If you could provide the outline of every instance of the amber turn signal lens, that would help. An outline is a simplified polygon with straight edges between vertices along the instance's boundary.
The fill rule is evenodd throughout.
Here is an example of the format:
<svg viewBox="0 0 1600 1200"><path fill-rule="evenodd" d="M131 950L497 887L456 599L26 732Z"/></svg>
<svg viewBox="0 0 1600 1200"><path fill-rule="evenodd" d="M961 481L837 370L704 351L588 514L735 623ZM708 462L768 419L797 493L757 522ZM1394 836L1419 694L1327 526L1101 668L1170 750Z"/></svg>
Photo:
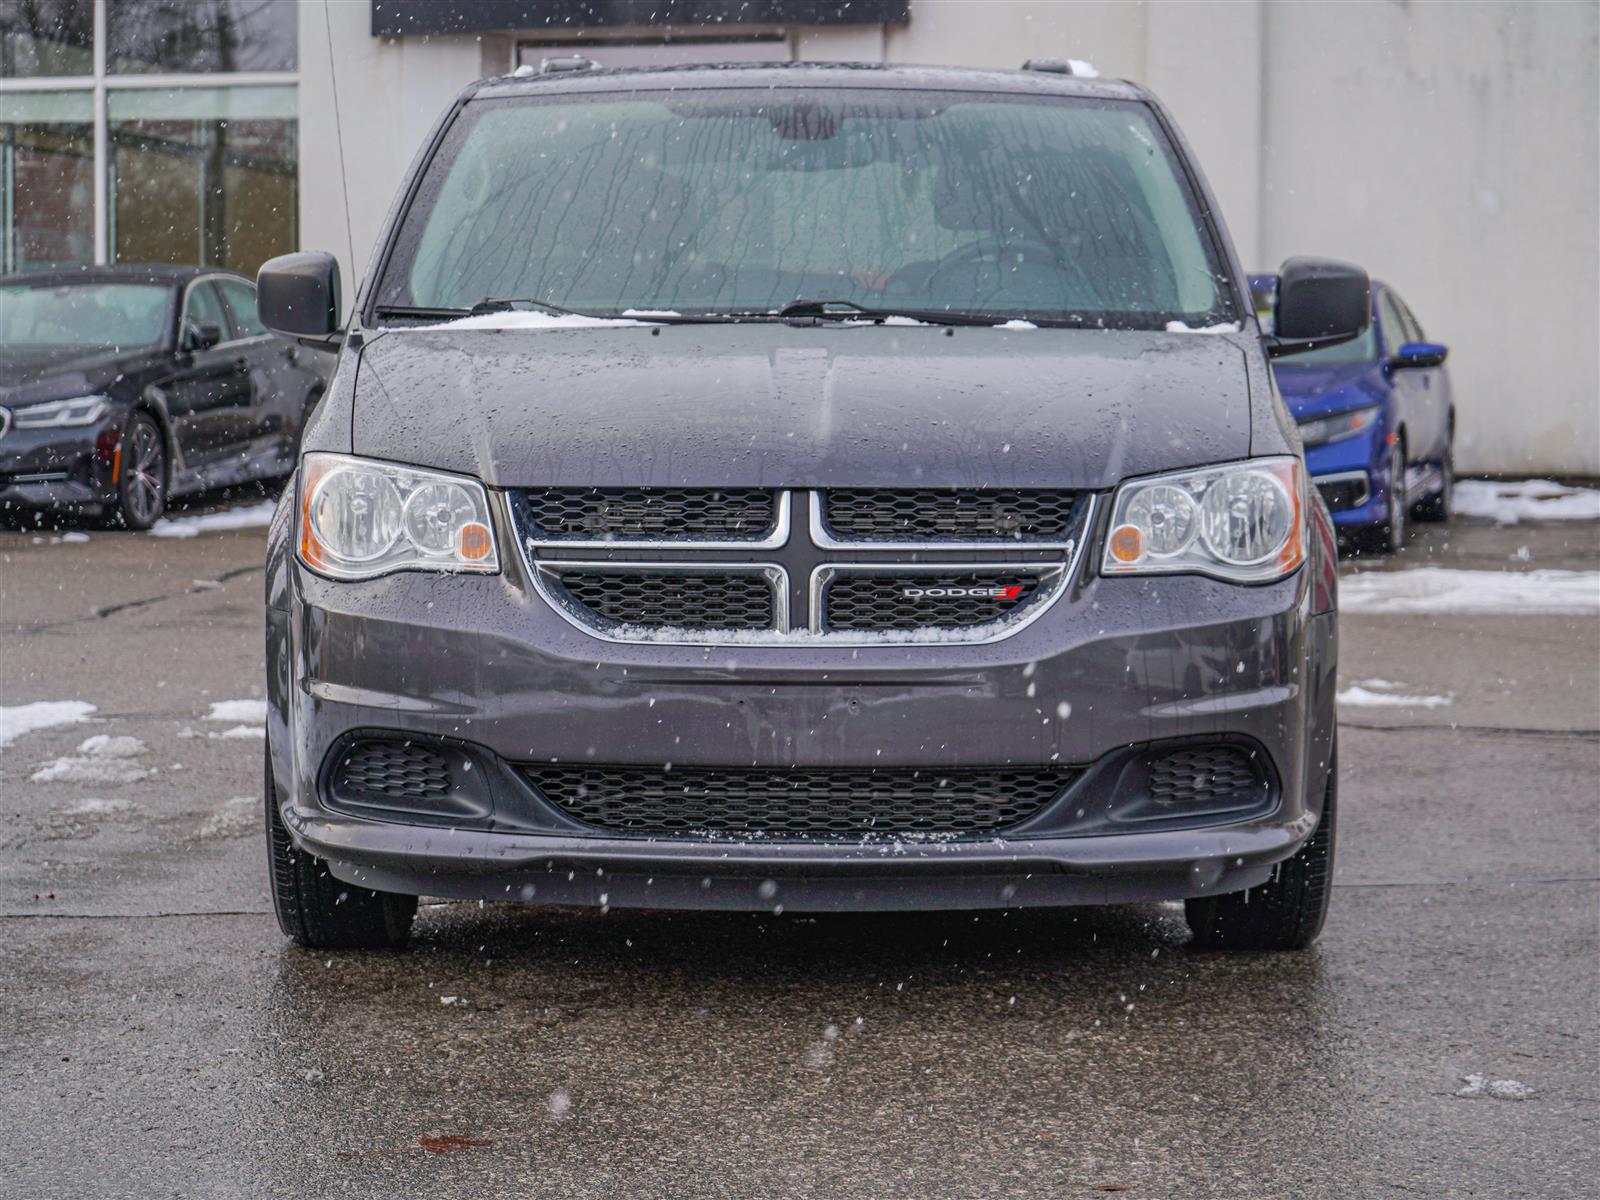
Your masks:
<svg viewBox="0 0 1600 1200"><path fill-rule="evenodd" d="M472 522L461 526L458 535L458 551L462 558L472 561L480 561L487 557L493 548L490 530L482 523Z"/></svg>
<svg viewBox="0 0 1600 1200"><path fill-rule="evenodd" d="M1142 556L1144 548L1143 534L1140 529L1132 525L1122 525L1113 531L1110 538L1109 549L1113 558L1122 563L1134 563Z"/></svg>

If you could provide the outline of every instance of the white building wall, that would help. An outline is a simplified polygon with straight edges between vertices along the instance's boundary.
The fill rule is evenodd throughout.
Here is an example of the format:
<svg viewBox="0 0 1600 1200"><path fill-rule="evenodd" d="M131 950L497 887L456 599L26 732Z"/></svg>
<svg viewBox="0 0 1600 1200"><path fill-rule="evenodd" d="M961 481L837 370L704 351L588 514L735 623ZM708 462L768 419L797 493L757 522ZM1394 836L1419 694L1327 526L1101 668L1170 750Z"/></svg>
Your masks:
<svg viewBox="0 0 1600 1200"><path fill-rule="evenodd" d="M1597 56L1600 51L1600 7L1590 3L1348 4L1318 3L1267 6L1265 92L1273 98L1266 115L1262 263L1294 252L1321 252L1358 261L1399 289L1431 336L1448 343L1459 418L1459 465L1463 470L1600 473L1600 179Z"/></svg>
<svg viewBox="0 0 1600 1200"><path fill-rule="evenodd" d="M1328 254L1354 259L1401 290L1432 336L1449 343L1460 418L1459 465L1464 471L1600 474L1600 75L1600 4L1485 0L1470 4L1347 3L1340 0L912 0L910 24L793 30L796 57L1012 67L1033 56L1070 56L1150 86L1172 110L1201 161L1245 264L1267 270L1292 253ZM338 253L350 294L406 168L435 117L467 82L510 65L514 38L374 39L365 0L308 1L301 5L302 243ZM351 210L348 239L332 102L336 76Z"/></svg>

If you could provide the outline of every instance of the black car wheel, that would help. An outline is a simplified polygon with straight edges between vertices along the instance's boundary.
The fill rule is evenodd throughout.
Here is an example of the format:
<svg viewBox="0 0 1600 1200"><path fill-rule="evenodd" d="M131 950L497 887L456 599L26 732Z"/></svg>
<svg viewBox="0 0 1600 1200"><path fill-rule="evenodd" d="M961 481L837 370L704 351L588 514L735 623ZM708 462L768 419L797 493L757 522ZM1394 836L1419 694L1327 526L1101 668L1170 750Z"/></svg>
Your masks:
<svg viewBox="0 0 1600 1200"><path fill-rule="evenodd" d="M321 949L397 949L406 943L418 904L415 896L379 892L347 884L332 876L324 862L296 848L283 824L268 761L264 773L264 801L271 890L277 919L283 933L301 947Z"/></svg>
<svg viewBox="0 0 1600 1200"><path fill-rule="evenodd" d="M1441 478L1439 489L1416 504L1412 512L1417 520L1427 522L1445 522L1451 517L1454 484L1453 447L1447 446L1440 466Z"/></svg>
<svg viewBox="0 0 1600 1200"><path fill-rule="evenodd" d="M146 530L155 524L165 511L167 488L167 454L164 436L153 418L145 412L134 412L124 432L121 450L122 457L116 485L116 498L110 514L113 524L132 530Z"/></svg>
<svg viewBox="0 0 1600 1200"><path fill-rule="evenodd" d="M1312 836L1294 856L1279 864L1269 881L1244 892L1186 900L1185 911L1195 948L1262 951L1304 949L1316 939L1324 924L1330 896L1336 831L1337 764L1330 771L1322 816Z"/></svg>

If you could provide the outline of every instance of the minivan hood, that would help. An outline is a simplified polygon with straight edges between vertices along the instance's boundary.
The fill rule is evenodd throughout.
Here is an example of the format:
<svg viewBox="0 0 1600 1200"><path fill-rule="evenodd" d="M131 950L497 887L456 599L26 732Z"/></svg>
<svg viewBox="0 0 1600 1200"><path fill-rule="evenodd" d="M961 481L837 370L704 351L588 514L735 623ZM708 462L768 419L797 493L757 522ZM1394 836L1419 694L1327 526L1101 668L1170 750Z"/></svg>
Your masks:
<svg viewBox="0 0 1600 1200"><path fill-rule="evenodd" d="M745 325L459 330L443 327L382 331L363 349L354 398L352 445L357 454L476 475L493 486L888 486L1105 488L1128 476L1243 457L1249 453L1249 400L1243 348L1225 334L1108 331L918 327Z"/></svg>

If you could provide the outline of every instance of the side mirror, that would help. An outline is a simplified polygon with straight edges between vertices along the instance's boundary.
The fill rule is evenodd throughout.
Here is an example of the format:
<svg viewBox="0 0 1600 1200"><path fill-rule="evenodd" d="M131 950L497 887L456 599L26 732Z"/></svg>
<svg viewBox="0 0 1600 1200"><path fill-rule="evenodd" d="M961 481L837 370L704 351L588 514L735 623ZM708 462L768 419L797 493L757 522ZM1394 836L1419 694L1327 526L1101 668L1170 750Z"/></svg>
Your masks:
<svg viewBox="0 0 1600 1200"><path fill-rule="evenodd" d="M271 258L261 267L257 279L257 302L260 321L273 332L293 338L325 338L339 329L340 303L340 282L338 264L332 255L322 252L299 252Z"/></svg>
<svg viewBox="0 0 1600 1200"><path fill-rule="evenodd" d="M1339 260L1299 257L1286 260L1279 274L1273 336L1267 340L1266 348L1270 357L1306 351L1351 340L1365 332L1371 321L1370 281L1364 269Z"/></svg>
<svg viewBox="0 0 1600 1200"><path fill-rule="evenodd" d="M219 345L223 339L222 326L211 322L192 322L185 325L184 350L191 352L203 351Z"/></svg>
<svg viewBox="0 0 1600 1200"><path fill-rule="evenodd" d="M1431 342L1407 342L1399 347L1389 364L1392 369L1413 368L1428 368L1441 366L1446 360L1448 349L1445 345Z"/></svg>

